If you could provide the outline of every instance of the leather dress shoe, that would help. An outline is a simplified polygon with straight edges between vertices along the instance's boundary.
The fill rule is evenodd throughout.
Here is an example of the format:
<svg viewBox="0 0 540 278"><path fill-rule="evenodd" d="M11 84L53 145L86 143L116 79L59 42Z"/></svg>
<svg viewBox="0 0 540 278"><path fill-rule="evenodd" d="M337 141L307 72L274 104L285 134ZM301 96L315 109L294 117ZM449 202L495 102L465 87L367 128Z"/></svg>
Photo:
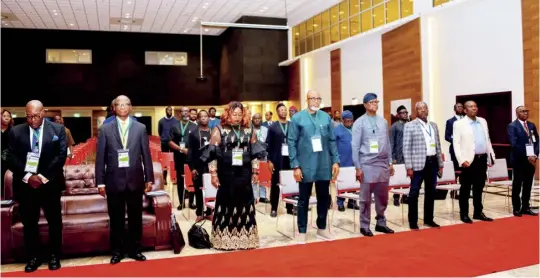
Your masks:
<svg viewBox="0 0 540 278"><path fill-rule="evenodd" d="M55 255L51 255L51 257L49 261L48 266L49 270L57 270L61 268L60 260L59 260L58 256Z"/></svg>
<svg viewBox="0 0 540 278"><path fill-rule="evenodd" d="M525 215L536 216L539 214L535 212L530 209L526 209L528 210L523 210L522 209L521 214Z"/></svg>
<svg viewBox="0 0 540 278"><path fill-rule="evenodd" d="M488 217L483 213L482 213L478 215L474 215L473 218L474 219L484 221L493 221L493 219Z"/></svg>
<svg viewBox="0 0 540 278"><path fill-rule="evenodd" d="M419 226L415 223L415 224L410 223L409 226L411 230L419 230Z"/></svg>
<svg viewBox="0 0 540 278"><path fill-rule="evenodd" d="M519 211L513 211L513 215L517 217L522 217L522 213Z"/></svg>
<svg viewBox="0 0 540 278"><path fill-rule="evenodd" d="M361 234L367 237L372 237L373 235L373 234L370 229L366 228L361 228L360 231Z"/></svg>
<svg viewBox="0 0 540 278"><path fill-rule="evenodd" d="M114 265L115 264L120 263L124 257L123 255L119 254L113 254L111 259L110 262L110 263Z"/></svg>
<svg viewBox="0 0 540 278"><path fill-rule="evenodd" d="M277 217L277 211L271 211L270 216L273 218Z"/></svg>
<svg viewBox="0 0 540 278"><path fill-rule="evenodd" d="M382 226L376 225L375 227L375 231L380 232L387 234L391 234L395 232L394 231L386 226Z"/></svg>
<svg viewBox="0 0 540 278"><path fill-rule="evenodd" d="M338 211L343 212L345 211L345 207L342 205L340 206L338 206Z"/></svg>
<svg viewBox="0 0 540 278"><path fill-rule="evenodd" d="M470 216L463 216L462 218L461 216L461 221L468 224L472 224L474 222L468 217Z"/></svg>
<svg viewBox="0 0 540 278"><path fill-rule="evenodd" d="M128 257L137 261L145 261L146 259L146 257L140 252L134 252L136 253L132 253L128 255Z"/></svg>
<svg viewBox="0 0 540 278"><path fill-rule="evenodd" d="M429 222L425 222L424 225L432 228L440 228L440 225L436 223L433 221Z"/></svg>
<svg viewBox="0 0 540 278"><path fill-rule="evenodd" d="M41 260L39 260L39 259L35 257L31 259L30 260L28 263L25 267L25 272L28 273L36 271L42 264Z"/></svg>

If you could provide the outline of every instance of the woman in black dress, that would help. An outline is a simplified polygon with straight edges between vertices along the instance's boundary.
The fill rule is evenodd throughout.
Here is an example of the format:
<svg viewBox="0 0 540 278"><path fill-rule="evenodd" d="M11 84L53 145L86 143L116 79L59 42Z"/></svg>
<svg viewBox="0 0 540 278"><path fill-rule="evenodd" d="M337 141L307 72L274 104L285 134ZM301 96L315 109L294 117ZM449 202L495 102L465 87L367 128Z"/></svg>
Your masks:
<svg viewBox="0 0 540 278"><path fill-rule="evenodd" d="M212 178L212 184L218 188L212 224L212 241L214 249L225 250L251 249L259 247L259 239L255 215L255 202L252 185L258 181L259 158L266 156L265 148L257 139L256 134L252 131L249 112L240 102L230 102L221 118L221 124L213 129L211 140L206 153L202 157L203 161L209 161L209 168Z"/></svg>
<svg viewBox="0 0 540 278"><path fill-rule="evenodd" d="M13 121L11 113L7 110L2 110L1 127L2 132L0 146L1 144L1 175L0 179L1 189L1 193L2 199L4 196L4 176L8 168L7 162L8 148L8 135L10 130L13 126Z"/></svg>

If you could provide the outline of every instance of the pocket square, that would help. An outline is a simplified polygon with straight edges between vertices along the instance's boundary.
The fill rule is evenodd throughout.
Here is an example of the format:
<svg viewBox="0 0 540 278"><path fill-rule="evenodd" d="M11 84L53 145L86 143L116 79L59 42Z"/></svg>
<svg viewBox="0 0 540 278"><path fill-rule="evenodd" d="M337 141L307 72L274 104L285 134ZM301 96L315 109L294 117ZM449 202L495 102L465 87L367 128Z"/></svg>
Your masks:
<svg viewBox="0 0 540 278"><path fill-rule="evenodd" d="M56 141L59 140L59 139L57 135L54 135L52 139L52 141Z"/></svg>

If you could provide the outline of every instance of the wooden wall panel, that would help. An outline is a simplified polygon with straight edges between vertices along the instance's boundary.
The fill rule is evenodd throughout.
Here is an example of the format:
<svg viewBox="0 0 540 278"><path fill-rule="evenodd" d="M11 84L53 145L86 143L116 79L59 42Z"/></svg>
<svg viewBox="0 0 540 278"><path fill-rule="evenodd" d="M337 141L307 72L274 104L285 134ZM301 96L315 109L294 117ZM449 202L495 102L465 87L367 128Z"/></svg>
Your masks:
<svg viewBox="0 0 540 278"><path fill-rule="evenodd" d="M523 43L524 75L524 93L525 105L527 105L530 111L529 114L529 119L537 125L537 128L540 125L539 112L540 107L539 102L539 93L540 89L539 82L539 30L539 0L522 0L522 21ZM539 165L537 162L536 176L537 180L539 177Z"/></svg>
<svg viewBox="0 0 540 278"><path fill-rule="evenodd" d="M392 100L403 99L410 98L413 106L417 102L422 100L422 78L420 32L420 19L416 19L408 23L382 35L383 85L384 116L388 123L391 124L391 117L390 104Z"/></svg>
<svg viewBox="0 0 540 278"><path fill-rule="evenodd" d="M93 137L97 137L98 135L98 125L97 121L100 116L107 117L107 112L103 110L93 110L92 113L91 128L92 126L92 135Z"/></svg>
<svg viewBox="0 0 540 278"><path fill-rule="evenodd" d="M332 112L337 110L342 111L342 101L341 78L341 52L340 48L335 50L331 51L330 56L331 78L331 108Z"/></svg>
<svg viewBox="0 0 540 278"><path fill-rule="evenodd" d="M301 94L300 63L298 59L297 61L288 66L288 100L295 106L299 109L301 109L301 101L302 103Z"/></svg>

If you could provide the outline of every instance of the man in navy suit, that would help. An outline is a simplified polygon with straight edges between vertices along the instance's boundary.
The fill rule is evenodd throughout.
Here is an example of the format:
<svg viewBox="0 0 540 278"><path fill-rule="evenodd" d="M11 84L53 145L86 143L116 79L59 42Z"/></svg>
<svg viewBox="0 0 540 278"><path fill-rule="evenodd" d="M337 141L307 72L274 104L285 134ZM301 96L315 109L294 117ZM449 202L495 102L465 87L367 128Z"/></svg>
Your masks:
<svg viewBox="0 0 540 278"><path fill-rule="evenodd" d="M528 114L529 110L524 106L517 106L516 111L517 119L508 125L508 134L511 147L511 154L510 158L513 166L514 176L512 184L512 202L514 215L520 217L524 214L535 216L539 214L532 211L529 206L530 194L534 176L536 163L538 159L539 152L538 131L534 123L528 121Z"/></svg>
<svg viewBox="0 0 540 278"><path fill-rule="evenodd" d="M454 170L458 170L460 167L455 156L453 145L453 126L455 122L456 121L463 118L464 117L463 108L463 104L457 102L454 106L455 116L454 116L446 121L445 134L445 140L450 143L449 151L451 158L452 161L454 165Z"/></svg>

